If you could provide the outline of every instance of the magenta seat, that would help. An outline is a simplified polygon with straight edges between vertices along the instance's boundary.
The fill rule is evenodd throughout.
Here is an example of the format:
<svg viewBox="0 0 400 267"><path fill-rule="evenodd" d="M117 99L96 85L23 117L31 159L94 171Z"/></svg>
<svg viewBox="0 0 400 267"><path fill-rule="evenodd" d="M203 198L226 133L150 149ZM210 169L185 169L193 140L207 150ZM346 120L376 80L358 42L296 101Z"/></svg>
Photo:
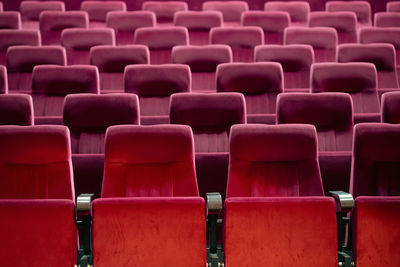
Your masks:
<svg viewBox="0 0 400 267"><path fill-rule="evenodd" d="M149 11L111 11L107 13L106 22L106 27L114 29L116 37L116 41L117 45L122 45L133 44L134 33L138 28L145 27L152 27L156 25L156 18L154 13Z"/></svg>
<svg viewBox="0 0 400 267"><path fill-rule="evenodd" d="M174 14L179 11L187 11L188 9L188 5L186 2L182 1L144 1L142 4L142 10L154 12L156 16L157 20L157 22L159 26L168 25L172 26L174 17Z"/></svg>
<svg viewBox="0 0 400 267"><path fill-rule="evenodd" d="M308 2L304 1L289 1L285 2L281 1L273 1L269 2L266 2L264 6L264 10L267 11L282 11L286 12L290 15L291 23L292 25L301 26L306 26L308 23L310 11L310 6Z"/></svg>
<svg viewBox="0 0 400 267"><path fill-rule="evenodd" d="M0 96L0 125L20 125L22 126L33 125L34 123L33 105L31 96L23 94L4 94Z"/></svg>
<svg viewBox="0 0 400 267"><path fill-rule="evenodd" d="M138 97L133 94L108 94L104 95L88 94L72 94L65 97L63 113L63 118L64 124L70 129L71 135L71 141L72 153L89 154L93 154L104 153L104 143L106 128L113 125L126 124L139 124L139 106Z"/></svg>
<svg viewBox="0 0 400 267"><path fill-rule="evenodd" d="M400 14L397 12L376 12L374 15L374 26L377 27L400 27Z"/></svg>
<svg viewBox="0 0 400 267"><path fill-rule="evenodd" d="M325 6L325 10L329 12L346 11L350 11L355 13L357 17L358 27L372 26L371 15L371 7L369 2L367 1L328 1Z"/></svg>
<svg viewBox="0 0 400 267"><path fill-rule="evenodd" d="M224 24L227 26L238 26L240 22L242 13L249 10L249 7L247 2L243 1L205 1L202 5L202 10L205 11L219 11L221 12L223 16Z"/></svg>
<svg viewBox="0 0 400 267"><path fill-rule="evenodd" d="M6 11L0 13L0 29L21 29L21 16L19 12L17 11Z"/></svg>
<svg viewBox="0 0 400 267"><path fill-rule="evenodd" d="M22 19L22 28L27 29L39 29L39 19L41 11L46 11L50 10L55 11L65 11L65 5L63 1L36 1L30 0L32 1L24 1L20 2L20 11Z"/></svg>
<svg viewBox="0 0 400 267"><path fill-rule="evenodd" d="M400 12L400 1L390 1L386 3L386 11L389 12Z"/></svg>
<svg viewBox="0 0 400 267"><path fill-rule="evenodd" d="M123 78L125 67L132 64L149 64L150 56L148 48L143 45L127 45L121 46L101 45L99 46L95 46L90 49L90 63L98 68L100 75L100 91L105 92L109 91L114 92L118 91L123 92L124 90L124 82Z"/></svg>
<svg viewBox="0 0 400 267"><path fill-rule="evenodd" d="M106 17L108 12L113 11L125 11L127 10L126 3L123 1L82 1L81 4L80 9L87 12L89 16L90 23L90 27L94 28L101 27L105 27Z"/></svg>
<svg viewBox="0 0 400 267"><path fill-rule="evenodd" d="M8 92L8 83L7 70L5 66L1 66L0 64L0 94L7 94Z"/></svg>
<svg viewBox="0 0 400 267"><path fill-rule="evenodd" d="M383 93L381 100L381 121L385 123L393 123L397 124L400 123L400 93L398 92L388 92L384 94Z"/></svg>

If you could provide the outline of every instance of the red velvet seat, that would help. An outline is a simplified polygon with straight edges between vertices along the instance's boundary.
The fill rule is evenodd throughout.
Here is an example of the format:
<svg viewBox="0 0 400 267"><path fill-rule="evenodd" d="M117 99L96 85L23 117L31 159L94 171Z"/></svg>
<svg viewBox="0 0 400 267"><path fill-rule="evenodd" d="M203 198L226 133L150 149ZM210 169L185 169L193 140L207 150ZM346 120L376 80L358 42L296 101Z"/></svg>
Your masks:
<svg viewBox="0 0 400 267"><path fill-rule="evenodd" d="M106 17L108 12L113 11L125 11L127 10L126 3L123 1L82 1L81 4L80 9L87 12L89 16L90 23L90 27L94 28L101 27L105 27Z"/></svg>
<svg viewBox="0 0 400 267"><path fill-rule="evenodd" d="M187 11L188 9L188 5L186 2L182 1L144 1L142 5L142 10L154 12L156 16L158 25L161 26L167 25L172 26L174 17L174 14L179 11Z"/></svg>
<svg viewBox="0 0 400 267"><path fill-rule="evenodd" d="M44 11L40 14L39 21L39 26L41 34L42 40L42 45L60 45L61 43L60 39L62 30L69 28L88 28L89 24L88 13L81 11Z"/></svg>
<svg viewBox="0 0 400 267"><path fill-rule="evenodd" d="M400 93L398 92L388 92L384 94L383 93L381 100L381 121L385 123L393 123L397 124L400 123Z"/></svg>
<svg viewBox="0 0 400 267"><path fill-rule="evenodd" d="M312 46L314 50L315 58L315 62L336 62L336 50L338 42L338 36L336 31L334 28L326 27L315 27L311 28L301 27L290 27L285 29L284 36L284 45L293 44L307 44Z"/></svg>
<svg viewBox="0 0 400 267"><path fill-rule="evenodd" d="M224 24L227 26L238 26L240 22L242 13L249 10L249 7L247 2L243 1L204 1L202 5L202 10L205 11L220 11L223 15Z"/></svg>
<svg viewBox="0 0 400 267"><path fill-rule="evenodd" d="M0 65L6 65L6 54L8 47L16 45L20 45L41 46L41 38L39 30L26 30L0 29Z"/></svg>
<svg viewBox="0 0 400 267"><path fill-rule="evenodd" d="M217 92L239 92L244 94L246 101L247 119L248 123L260 123L275 124L275 119L276 99L277 95L283 91L283 73L281 65L275 62L259 62L255 63L230 63L220 64L217 68Z"/></svg>
<svg viewBox="0 0 400 267"><path fill-rule="evenodd" d="M254 62L254 48L255 46L264 44L264 34L263 30L259 27L255 26L240 26L238 27L216 27L211 29L210 34L210 44L225 44L230 46L232 50L234 62Z"/></svg>
<svg viewBox="0 0 400 267"><path fill-rule="evenodd" d="M174 46L181 45L189 45L189 38L188 31L185 27L175 26L171 26L169 27L146 27L140 28L135 31L134 40L134 44L142 44L148 46L150 53L150 60L151 64L164 64L171 63L171 51Z"/></svg>
<svg viewBox="0 0 400 267"><path fill-rule="evenodd" d="M8 85L7 70L5 66L1 66L0 64L0 94L7 94L8 92Z"/></svg>
<svg viewBox="0 0 400 267"><path fill-rule="evenodd" d="M121 46L101 45L99 46L95 46L90 49L90 63L98 68L100 75L100 90L103 92L109 91L118 92L124 92L124 83L123 76L126 65L137 64L149 64L150 56L148 48L143 45L127 45Z"/></svg>
<svg viewBox="0 0 400 267"><path fill-rule="evenodd" d="M65 5L63 1L36 1L30 0L32 1L24 1L20 2L20 11L22 19L22 28L27 29L39 29L39 21L40 13L47 10L60 11L65 11Z"/></svg>
<svg viewBox="0 0 400 267"><path fill-rule="evenodd" d="M374 15L374 26L377 27L400 27L400 14L397 12L376 12Z"/></svg>
<svg viewBox="0 0 400 267"><path fill-rule="evenodd" d="M314 55L313 48L309 45L304 45L300 44L298 45L287 45L283 46L279 45L260 45L255 48L255 61L258 62L271 61L280 63L283 69L284 77L284 85L285 89L306 89L310 88L310 70L311 66L314 62Z"/></svg>
<svg viewBox="0 0 400 267"><path fill-rule="evenodd" d="M386 3L386 11L389 12L400 12L400 1L390 1Z"/></svg>
<svg viewBox="0 0 400 267"><path fill-rule="evenodd" d="M308 23L309 18L310 10L311 9L309 3L305 1L289 1L285 2L281 1L273 1L269 2L266 2L264 6L264 10L267 11L282 11L287 12L290 16L292 25L301 26L306 26Z"/></svg>
<svg viewBox="0 0 400 267"><path fill-rule="evenodd" d="M133 44L133 40L134 34L137 28L146 27L152 27L156 25L156 18L154 13L149 11L111 11L107 13L106 22L106 27L114 29L116 37L116 45L122 45Z"/></svg>
<svg viewBox="0 0 400 267"><path fill-rule="evenodd" d="M137 96L133 94L108 94L104 95L88 94L72 94L65 97L63 113L63 117L64 125L69 127L71 134L71 141L72 153L89 154L93 154L104 153L104 141L106 129L111 125L128 124L139 124L139 104Z"/></svg>
<svg viewBox="0 0 400 267"><path fill-rule="evenodd" d="M283 11L246 11L242 13L241 22L241 26L257 26L262 28L264 32L264 44L283 44L283 35L284 29L290 26L290 17L288 13Z"/></svg>
<svg viewBox="0 0 400 267"><path fill-rule="evenodd" d="M6 11L0 13L0 29L21 29L21 16L19 12L17 11Z"/></svg>
<svg viewBox="0 0 400 267"><path fill-rule="evenodd" d="M216 90L216 70L218 65L224 63L232 63L232 53L231 48L227 45L216 45L194 46L177 46L172 49L172 62L175 64L185 64L190 67L192 79L192 90L195 91L206 92L204 91L215 92Z"/></svg>
<svg viewBox="0 0 400 267"><path fill-rule="evenodd" d="M332 12L343 11L350 11L355 13L357 17L358 27L372 26L371 17L371 7L369 2L367 1L327 1L325 7L326 11Z"/></svg>
<svg viewBox="0 0 400 267"><path fill-rule="evenodd" d="M4 94L0 96L0 125L19 125L24 126L29 125L33 125L34 122L33 105L31 96L23 94Z"/></svg>
<svg viewBox="0 0 400 267"><path fill-rule="evenodd" d="M81 64L90 65L90 48L97 45L115 45L115 34L113 29L106 28L92 29L87 29L73 28L63 30L61 36L61 42L62 46L66 48L67 52L68 61L68 65L72 65Z"/></svg>
<svg viewBox="0 0 400 267"><path fill-rule="evenodd" d="M141 124L151 124L168 123L169 121L168 115L170 100L170 95L174 93L185 92L190 92L191 80L189 66L178 64L164 64L162 65L131 65L126 67L124 75L125 88L125 92L130 93L134 93L139 96L141 119Z"/></svg>

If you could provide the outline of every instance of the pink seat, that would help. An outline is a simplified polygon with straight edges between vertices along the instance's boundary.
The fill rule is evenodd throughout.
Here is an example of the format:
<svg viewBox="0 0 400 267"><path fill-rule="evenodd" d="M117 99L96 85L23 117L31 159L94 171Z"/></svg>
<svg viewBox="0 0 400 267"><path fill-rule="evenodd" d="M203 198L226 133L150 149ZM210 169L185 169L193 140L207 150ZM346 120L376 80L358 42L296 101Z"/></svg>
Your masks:
<svg viewBox="0 0 400 267"><path fill-rule="evenodd" d="M174 14L179 11L187 11L188 9L188 5L186 2L182 1L145 1L142 5L142 10L154 12L156 16L158 25L160 26L164 25L168 25L172 26L174 17Z"/></svg>
<svg viewBox="0 0 400 267"><path fill-rule="evenodd" d="M87 29L73 28L63 30L61 36L61 42L62 46L66 48L67 52L68 61L68 65L84 64L86 65L90 64L90 48L97 45L115 45L115 34L113 29L106 28L96 29Z"/></svg>
<svg viewBox="0 0 400 267"><path fill-rule="evenodd" d="M63 1L36 1L30 0L32 1L22 1L20 4L20 10L22 18L22 28L29 29L39 29L39 21L40 13L47 10L60 11L65 11L65 5Z"/></svg>
<svg viewBox="0 0 400 267"><path fill-rule="evenodd" d="M400 122L400 92L388 92L382 95L381 104L381 121L385 123L392 123L399 124Z"/></svg>
<svg viewBox="0 0 400 267"><path fill-rule="evenodd" d="M310 6L308 2L304 1L289 1L285 2L281 1L273 1L269 2L266 2L264 6L264 10L267 11L282 11L287 12L290 16L292 25L301 26L305 26L309 23L308 22L310 11Z"/></svg>
<svg viewBox="0 0 400 267"><path fill-rule="evenodd" d="M355 123L362 122L380 121L380 108L377 90L377 77L375 65L368 63L354 62L356 63L323 63L313 64L311 70L311 90L313 93L330 92L342 92L349 93L352 98Z"/></svg>
<svg viewBox="0 0 400 267"><path fill-rule="evenodd" d="M34 46L13 46L8 48L6 56L7 60L7 65L9 88L10 91L21 91L30 93L32 85L32 74L33 68L37 65L59 65L63 66L66 65L66 56L65 49L59 46L42 46L38 47Z"/></svg>
<svg viewBox="0 0 400 267"><path fill-rule="evenodd" d="M209 44L209 32L211 28L216 27L221 27L223 24L223 20L222 13L218 11L177 11L174 16L174 26L182 26L187 28L189 32L190 45L204 45Z"/></svg>
<svg viewBox="0 0 400 267"><path fill-rule="evenodd" d="M112 92L124 92L124 83L123 76L126 65L137 64L149 64L150 58L149 51L147 47L143 45L127 45L121 46L101 45L99 46L95 46L90 49L90 63L98 68L100 75L100 90L103 92L111 91Z"/></svg>
<svg viewBox="0 0 400 267"><path fill-rule="evenodd" d="M7 94L8 92L8 81L7 70L5 66L0 65L0 94Z"/></svg>
<svg viewBox="0 0 400 267"><path fill-rule="evenodd" d="M367 1L327 1L325 7L326 11L330 12L345 11L350 11L355 13L357 17L358 27L370 26L372 25L371 18L371 7L369 2Z"/></svg>
<svg viewBox="0 0 400 267"><path fill-rule="evenodd" d="M150 53L150 60L151 64L166 64L171 63L171 51L174 46L179 45L189 45L189 38L188 31L185 27L175 26L169 27L146 27L140 28L135 31L134 40L134 44L142 44L148 46Z"/></svg>
<svg viewBox="0 0 400 267"><path fill-rule="evenodd" d="M192 91L215 92L216 90L216 70L218 65L222 63L232 63L232 51L228 45L214 45L196 46L190 45L192 46L177 46L172 49L172 62L176 64L185 64L190 66L192 79Z"/></svg>
<svg viewBox="0 0 400 267"><path fill-rule="evenodd" d="M290 26L290 17L287 12L279 11L247 11L242 13L241 22L241 26L257 26L262 28L264 32L264 44L283 44L283 35L284 29Z"/></svg>
<svg viewBox="0 0 400 267"><path fill-rule="evenodd" d="M377 27L400 27L400 13L396 12L376 12L374 16L374 26Z"/></svg>
<svg viewBox="0 0 400 267"><path fill-rule="evenodd" d="M89 22L87 13L82 11L43 11L39 18L39 26L41 34L42 40L43 45L60 45L61 43L60 39L62 30L69 28L89 28Z"/></svg>
<svg viewBox="0 0 400 267"><path fill-rule="evenodd" d="M125 11L127 10L126 3L123 1L82 1L81 4L80 9L87 12L89 16L90 23L90 27L105 27L106 17L108 12L113 11Z"/></svg>
<svg viewBox="0 0 400 267"><path fill-rule="evenodd" d="M263 45L255 47L255 61L258 62L271 61L280 63L282 66L284 74L284 85L285 89L306 89L310 88L310 70L311 66L314 62L314 55L313 48L309 45L287 45L283 46L279 45Z"/></svg>
<svg viewBox="0 0 400 267"><path fill-rule="evenodd" d="M336 30L334 28L324 27L315 27L311 28L301 27L290 27L285 29L284 36L284 45L293 44L307 44L312 46L314 50L315 58L315 62L336 62L336 50L338 42L338 38Z"/></svg>
<svg viewBox="0 0 400 267"><path fill-rule="evenodd" d="M6 11L0 13L0 29L21 29L21 16L19 12L17 11Z"/></svg>
<svg viewBox="0 0 400 267"><path fill-rule="evenodd" d="M156 25L156 18L154 13L149 11L111 11L107 13L106 22L106 27L114 29L116 37L116 41L117 45L133 44L134 33L138 28L145 27L152 27Z"/></svg>
<svg viewBox="0 0 400 267"><path fill-rule="evenodd" d="M169 123L168 114L171 94L182 92L190 92L191 82L190 70L188 66L179 64L165 64L161 65L131 65L126 67L124 75L125 92L130 93L134 93L139 96L141 117L141 124L152 124Z"/></svg>
<svg viewBox="0 0 400 267"><path fill-rule="evenodd" d="M390 1L386 3L386 11L389 12L400 12L400 1Z"/></svg>
<svg viewBox="0 0 400 267"><path fill-rule="evenodd" d="M4 94L0 96L0 125L19 125L24 126L29 125L33 125L34 121L33 116L33 105L31 96L23 94Z"/></svg>
<svg viewBox="0 0 400 267"><path fill-rule="evenodd" d="M283 73L281 65L275 62L258 62L256 63L228 63L220 64L217 68L216 81L217 79L217 92L239 92L244 94L246 100L247 120L248 123L260 123L275 124L276 96L283 91Z"/></svg>
<svg viewBox="0 0 400 267"><path fill-rule="evenodd" d="M264 34L263 30L259 27L255 26L241 26L237 27L216 27L211 29L210 34L210 44L225 44L230 46L232 50L234 62L253 62L254 52L254 47L258 45L264 44Z"/></svg>
<svg viewBox="0 0 400 267"><path fill-rule="evenodd" d="M220 11L223 15L224 22L226 26L238 26L240 22L241 16L242 13L249 10L249 7L247 2L243 1L205 1L202 5L202 10L205 11Z"/></svg>
<svg viewBox="0 0 400 267"><path fill-rule="evenodd" d="M139 106L138 97L133 94L108 94L104 95L88 94L70 94L65 97L63 113L63 118L64 124L70 129L71 135L71 143L72 153L89 154L95 154L104 153L104 143L106 128L112 125L127 124L139 124Z"/></svg>

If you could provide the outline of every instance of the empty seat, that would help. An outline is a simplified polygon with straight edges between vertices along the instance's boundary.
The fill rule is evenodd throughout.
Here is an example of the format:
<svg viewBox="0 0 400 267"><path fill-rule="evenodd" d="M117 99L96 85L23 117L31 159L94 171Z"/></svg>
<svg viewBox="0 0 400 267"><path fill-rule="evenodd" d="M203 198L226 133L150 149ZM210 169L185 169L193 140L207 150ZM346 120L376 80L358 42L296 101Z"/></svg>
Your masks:
<svg viewBox="0 0 400 267"><path fill-rule="evenodd" d="M157 19L158 25L172 25L173 20L174 18L174 14L179 11L187 11L188 9L188 5L186 2L182 1L144 1L142 5L142 10L154 12L154 15L155 13Z"/></svg>
<svg viewBox="0 0 400 267"><path fill-rule="evenodd" d="M377 27L400 27L400 13L396 12L376 12L374 16L374 26Z"/></svg>
<svg viewBox="0 0 400 267"><path fill-rule="evenodd" d="M232 51L228 45L214 45L196 46L190 45L192 46L177 46L172 49L172 62L176 64L185 64L190 66L192 81L192 91L205 91L216 92L216 70L218 65L222 63L232 63Z"/></svg>
<svg viewBox="0 0 400 267"><path fill-rule="evenodd" d="M266 2L264 6L264 10L267 11L282 11L287 12L290 16L292 25L302 26L306 26L308 23L310 11L310 6L308 2L304 1L289 1L285 2L281 1L272 1L270 2Z"/></svg>
<svg viewBox="0 0 400 267"><path fill-rule="evenodd" d="M284 36L284 45L293 44L307 44L312 46L314 50L315 62L336 62L336 50L338 42L338 38L336 30L334 28L326 27L315 27L311 28L301 27L290 27L285 29Z"/></svg>
<svg viewBox="0 0 400 267"><path fill-rule="evenodd" d="M385 123L394 123L399 124L400 122L400 93L398 92L388 92L384 94L383 93L381 100L381 121Z"/></svg>
<svg viewBox="0 0 400 267"><path fill-rule="evenodd" d="M111 11L107 13L106 22L106 27L114 29L116 37L116 41L117 45L133 44L133 40L134 34L137 28L144 27L152 27L156 25L156 18L154 13L149 11Z"/></svg>
<svg viewBox="0 0 400 267"><path fill-rule="evenodd" d="M39 29L39 21L40 13L47 10L60 11L65 11L65 5L63 1L22 1L20 4L20 10L22 18L22 28L31 29Z"/></svg>
<svg viewBox="0 0 400 267"><path fill-rule="evenodd" d="M182 26L187 28L189 32L190 45L205 45L209 43L209 32L211 28L216 27L221 27L223 24L223 20L222 13L218 11L177 11L174 16L174 26Z"/></svg>
<svg viewBox="0 0 400 267"><path fill-rule="evenodd" d="M88 94L72 94L65 97L63 113L63 117L64 125L69 127L71 134L71 143L72 153L89 154L93 154L104 153L104 141L106 129L111 125L128 124L139 124L139 106L138 97L133 94L108 94L104 95Z"/></svg>
<svg viewBox="0 0 400 267"><path fill-rule="evenodd" d="M100 75L100 90L103 92L110 91L114 91L124 92L124 83L123 76L126 65L137 64L149 64L150 58L149 51L147 47L143 45L127 45L121 46L101 45L99 46L95 46L90 49L90 63L98 68Z"/></svg>
<svg viewBox="0 0 400 267"><path fill-rule="evenodd" d="M7 70L5 66L1 66L0 64L0 94L7 94L8 92L8 83Z"/></svg>
<svg viewBox="0 0 400 267"><path fill-rule="evenodd" d="M5 94L0 96L0 125L19 125L24 126L29 125L33 125L34 122L33 117L33 107L32 100L31 96L23 94Z"/></svg>
<svg viewBox="0 0 400 267"><path fill-rule="evenodd" d="M210 44L225 44L230 46L232 50L234 62L253 62L254 52L254 47L258 45L264 44L264 34L263 30L259 27L255 26L241 26L237 27L216 27L211 29L210 34Z"/></svg>
<svg viewBox="0 0 400 267"><path fill-rule="evenodd" d="M386 3L386 11L389 12L400 12L400 1L390 1Z"/></svg>
<svg viewBox="0 0 400 267"><path fill-rule="evenodd" d="M205 11L220 11L223 15L224 24L227 26L239 25L241 18L241 14L244 12L249 10L249 7L247 2L243 1L205 1L202 5L202 10Z"/></svg>
<svg viewBox="0 0 400 267"><path fill-rule="evenodd" d="M175 26L169 27L148 27L140 28L135 31L134 40L134 44L142 44L148 46L150 53L150 60L151 64L162 64L171 63L171 51L174 46L179 45L189 45L189 38L188 31L185 27Z"/></svg>
<svg viewBox="0 0 400 267"><path fill-rule="evenodd" d="M257 26L262 28L264 32L264 44L283 44L283 37L284 29L290 26L290 17L288 13L283 11L247 11L242 13L241 22L241 26Z"/></svg>
<svg viewBox="0 0 400 267"><path fill-rule="evenodd" d="M141 124L152 124L167 123L169 122L168 113L169 111L170 95L174 93L185 92L190 92L191 81L190 70L188 66L179 64L165 64L161 65L131 65L126 67L124 75L125 92L137 94L139 97L141 117Z"/></svg>
<svg viewBox="0 0 400 267"><path fill-rule="evenodd" d="M17 11L6 11L0 13L0 29L21 29L21 16L19 12Z"/></svg>
<svg viewBox="0 0 400 267"><path fill-rule="evenodd" d="M350 11L355 13L357 17L358 27L370 26L372 25L371 20L371 7L369 2L367 1L327 1L325 7L326 11L332 12L341 11Z"/></svg>
<svg viewBox="0 0 400 267"><path fill-rule="evenodd" d="M283 69L284 75L284 85L285 89L306 89L310 88L310 70L311 66L314 62L314 55L313 48L309 45L287 45L283 46L279 45L262 45L255 48L255 62L271 61L280 63Z"/></svg>
<svg viewBox="0 0 400 267"><path fill-rule="evenodd" d="M7 65L9 89L11 91L22 91L30 93L32 85L32 74L33 68L37 65L46 65L50 64L55 65L66 65L66 56L65 49L59 46L42 46L38 47L34 46L13 46L8 48L6 56L7 58Z"/></svg>
<svg viewBox="0 0 400 267"><path fill-rule="evenodd" d="M275 62L258 62L256 63L228 63L220 64L217 68L216 81L217 79L217 92L239 92L244 94L246 101L247 121L250 123L262 123L275 124L276 96L283 91L283 73L281 65Z"/></svg>
<svg viewBox="0 0 400 267"><path fill-rule="evenodd" d="M42 45L61 45L60 38L62 30L69 28L89 28L89 22L87 13L82 11L65 11L67 12L59 11L43 11L39 18L39 26L41 34L42 40Z"/></svg>
<svg viewBox="0 0 400 267"><path fill-rule="evenodd" d="M113 29L104 28L98 29L87 29L74 28L63 30L61 36L61 42L62 46L66 48L67 52L68 61L68 65L85 64L90 64L90 48L97 45L115 45L115 34Z"/></svg>
<svg viewBox="0 0 400 267"><path fill-rule="evenodd" d="M90 23L90 27L104 27L105 25L107 13L111 11L125 11L127 10L126 3L123 1L83 1L82 0L80 9L87 12L89 16Z"/></svg>

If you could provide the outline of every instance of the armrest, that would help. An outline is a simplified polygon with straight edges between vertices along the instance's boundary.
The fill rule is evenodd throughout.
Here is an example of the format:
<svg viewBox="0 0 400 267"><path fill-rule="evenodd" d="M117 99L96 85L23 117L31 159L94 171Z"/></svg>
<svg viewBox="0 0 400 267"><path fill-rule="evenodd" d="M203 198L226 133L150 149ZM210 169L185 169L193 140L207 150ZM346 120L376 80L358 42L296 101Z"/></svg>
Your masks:
<svg viewBox="0 0 400 267"><path fill-rule="evenodd" d="M220 266L221 262L223 262L223 258L220 254L218 250L217 237L217 230L218 218L222 210L222 198L220 193L216 192L212 193L206 193L206 213L208 225L209 243L209 248L207 252L207 266Z"/></svg>
<svg viewBox="0 0 400 267"><path fill-rule="evenodd" d="M207 218L209 214L220 214L222 210L222 198L220 193L216 192L211 192L213 193L207 193L206 196L206 204Z"/></svg>
<svg viewBox="0 0 400 267"><path fill-rule="evenodd" d="M76 207L77 219L77 224L79 231L79 240L80 247L77 254L77 266L90 266L93 264L92 259L91 233L92 218L91 217L91 204L94 194L82 194L77 197Z"/></svg>
<svg viewBox="0 0 400 267"><path fill-rule="evenodd" d="M90 215L90 212L91 204L94 194L82 194L77 197L77 202L76 206L77 212L78 217L84 215Z"/></svg>
<svg viewBox="0 0 400 267"><path fill-rule="evenodd" d="M354 200L353 196L349 193L342 191L329 191L329 194L335 199L336 205L336 211L339 212L347 212L354 208L355 204L354 205Z"/></svg>

